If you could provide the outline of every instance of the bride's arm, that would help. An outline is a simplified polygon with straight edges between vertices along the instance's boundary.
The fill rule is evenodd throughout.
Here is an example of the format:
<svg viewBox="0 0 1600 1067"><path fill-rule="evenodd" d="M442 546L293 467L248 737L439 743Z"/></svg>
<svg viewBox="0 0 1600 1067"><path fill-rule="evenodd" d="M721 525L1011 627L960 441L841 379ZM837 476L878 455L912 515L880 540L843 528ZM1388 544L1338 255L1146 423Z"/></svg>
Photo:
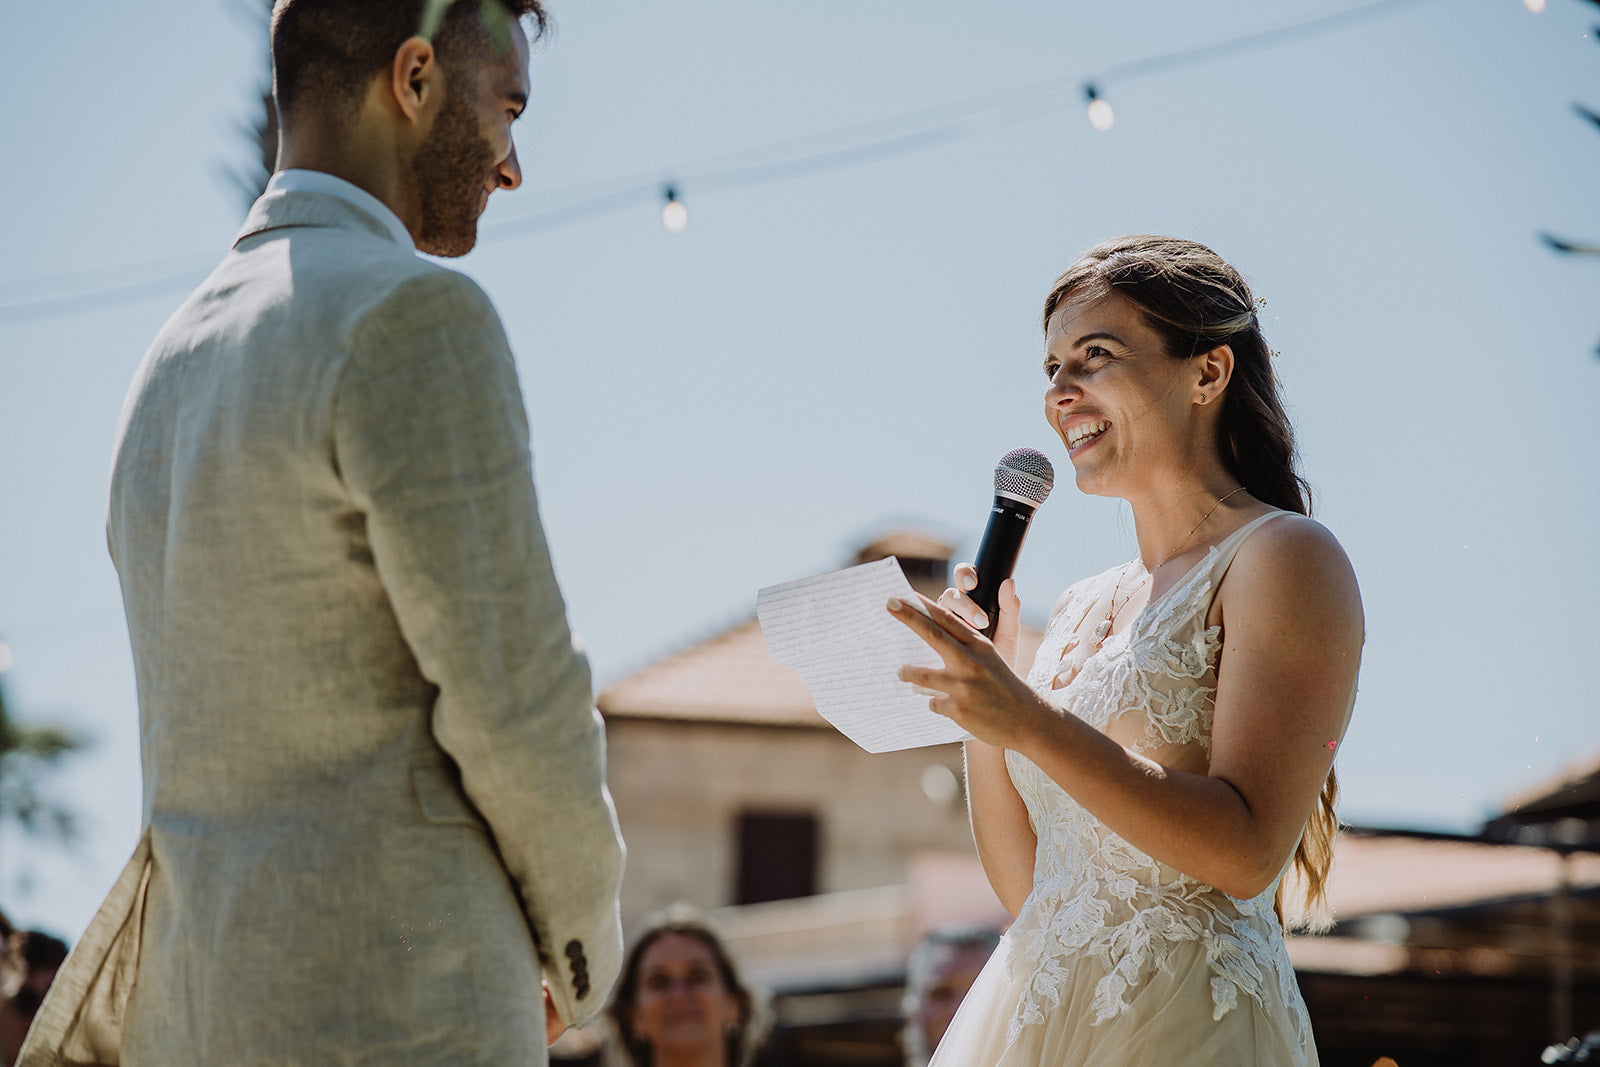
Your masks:
<svg viewBox="0 0 1600 1067"><path fill-rule="evenodd" d="M1010 777L1003 749L977 740L964 742L968 807L974 842L987 878L1002 906L1015 918L1032 889L1036 841L1027 810ZM999 589L1000 612L996 627L995 646L998 655L1008 663L1015 661L1019 624L1020 606L1012 581L1008 578ZM976 572L969 564L961 564L954 575L958 587L947 591L938 602L969 615L979 609L958 589L976 586Z"/></svg>
<svg viewBox="0 0 1600 1067"><path fill-rule="evenodd" d="M946 693L929 703L990 745L1019 750L1110 829L1150 856L1238 898L1252 897L1269 885L1290 855L1322 787L1346 723L1363 639L1359 593L1348 560L1330 533L1311 521L1277 521L1248 539L1230 568L1219 596L1225 630L1215 706L1211 763L1207 774L1173 771L1119 745L1081 720L1058 712L1037 696L1002 662L993 645L935 604L933 622L904 606L895 612L943 655L943 669L904 668L903 679Z"/></svg>
<svg viewBox="0 0 1600 1067"><path fill-rule="evenodd" d="M1031 891L1036 840L1025 806L1009 777L1003 749L977 741L966 741L964 745L969 813L975 845L988 880L1001 904L1014 919Z"/></svg>

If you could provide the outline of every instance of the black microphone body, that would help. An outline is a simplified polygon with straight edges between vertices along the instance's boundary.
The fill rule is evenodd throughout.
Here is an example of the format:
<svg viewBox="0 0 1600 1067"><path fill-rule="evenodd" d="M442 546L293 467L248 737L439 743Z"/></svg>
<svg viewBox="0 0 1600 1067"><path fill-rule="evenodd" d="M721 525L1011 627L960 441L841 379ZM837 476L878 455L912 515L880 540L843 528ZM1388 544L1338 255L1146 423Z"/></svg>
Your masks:
<svg viewBox="0 0 1600 1067"><path fill-rule="evenodd" d="M1053 467L1044 455L1033 449L1014 449L1002 457L994 472L995 497L976 558L977 585L966 594L985 612L986 624L981 632L992 639L998 622L998 591L1001 584L1012 575L1029 525L1037 508L1048 496L1053 486Z"/></svg>
<svg viewBox="0 0 1600 1067"><path fill-rule="evenodd" d="M966 594L984 611L987 623L982 631L986 637L993 638L998 620L998 593L1000 585L1012 575L1035 508L1020 501L996 495L976 557L977 585Z"/></svg>

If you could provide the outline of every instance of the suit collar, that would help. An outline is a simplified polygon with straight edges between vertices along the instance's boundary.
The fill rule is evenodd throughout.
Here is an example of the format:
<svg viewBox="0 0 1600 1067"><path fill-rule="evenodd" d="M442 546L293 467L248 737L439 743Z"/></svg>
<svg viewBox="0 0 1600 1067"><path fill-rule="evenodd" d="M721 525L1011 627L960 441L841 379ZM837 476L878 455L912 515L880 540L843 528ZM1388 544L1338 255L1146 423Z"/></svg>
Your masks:
<svg viewBox="0 0 1600 1067"><path fill-rule="evenodd" d="M253 204L242 228L233 241L235 245L249 237L275 229L301 227L341 229L363 231L395 244L408 252L416 251L409 243L402 245L394 231L384 220L341 197L326 192L271 188Z"/></svg>

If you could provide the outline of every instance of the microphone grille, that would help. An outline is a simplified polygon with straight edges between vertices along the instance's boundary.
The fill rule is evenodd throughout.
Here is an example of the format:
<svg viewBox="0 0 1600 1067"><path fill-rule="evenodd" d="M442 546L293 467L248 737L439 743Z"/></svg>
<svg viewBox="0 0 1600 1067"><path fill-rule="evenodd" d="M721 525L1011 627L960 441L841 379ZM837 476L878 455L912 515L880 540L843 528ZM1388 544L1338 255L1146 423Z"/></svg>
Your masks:
<svg viewBox="0 0 1600 1067"><path fill-rule="evenodd" d="M995 493L1038 506L1047 498L1053 487L1054 472L1052 464L1044 454L1032 448L1019 448L1006 453L999 461L994 472Z"/></svg>

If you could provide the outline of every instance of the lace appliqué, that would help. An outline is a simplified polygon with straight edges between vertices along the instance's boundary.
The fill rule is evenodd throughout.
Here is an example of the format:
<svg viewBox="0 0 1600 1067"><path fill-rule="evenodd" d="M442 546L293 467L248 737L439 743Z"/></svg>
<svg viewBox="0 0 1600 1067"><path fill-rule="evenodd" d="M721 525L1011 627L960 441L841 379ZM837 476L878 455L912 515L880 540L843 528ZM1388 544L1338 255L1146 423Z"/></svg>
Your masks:
<svg viewBox="0 0 1600 1067"><path fill-rule="evenodd" d="M1024 992L1007 1030L1008 1045L1060 1006L1064 990L1085 959L1098 963L1091 1004L1093 1023L1102 1023L1129 1009L1129 996L1185 941L1203 944L1215 1021L1237 1008L1241 993L1262 1003L1265 996L1289 1005L1302 1046L1309 1045L1309 1024L1272 906L1277 881L1252 900L1240 901L1156 861L1105 828L1026 758L1008 751L1006 763L1038 837L1033 890L1009 933L1008 971ZM1101 729L1134 713L1144 716L1143 733L1130 747L1143 752L1173 746L1199 746L1209 757L1221 628L1203 626L1212 591L1213 552L1202 565L1084 660L1065 688L1050 688L1072 633L1117 571L1074 587L1061 601L1027 680L1054 704Z"/></svg>
<svg viewBox="0 0 1600 1067"><path fill-rule="evenodd" d="M1215 661L1221 645L1221 627L1199 628L1184 640L1174 636L1183 622L1202 617L1211 600L1205 565L1147 609L1127 631L1114 635L1082 662L1071 682L1059 691L1049 688L1059 668L1043 651L1048 648L1059 650L1073 642L1070 626L1092 602L1093 589L1070 591L1053 621L1028 679L1031 685L1058 706L1102 730L1126 712L1144 714L1143 735L1130 746L1144 753L1169 745L1198 744L1209 757L1215 684Z"/></svg>

